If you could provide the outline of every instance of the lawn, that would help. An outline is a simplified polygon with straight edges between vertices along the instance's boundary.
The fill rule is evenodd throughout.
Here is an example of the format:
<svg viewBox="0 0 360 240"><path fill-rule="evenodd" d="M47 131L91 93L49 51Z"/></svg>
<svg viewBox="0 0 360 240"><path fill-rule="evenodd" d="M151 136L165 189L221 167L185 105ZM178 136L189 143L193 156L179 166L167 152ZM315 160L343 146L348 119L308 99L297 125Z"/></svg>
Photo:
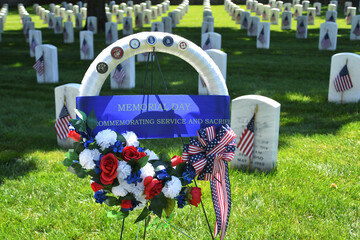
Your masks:
<svg viewBox="0 0 360 240"><path fill-rule="evenodd" d="M216 32L222 34L222 50L228 54L227 85L231 99L248 94L264 95L281 103L280 131L277 170L267 174L230 170L233 203L227 235L227 239L360 239L360 104L339 104L327 103L331 56L340 52L350 52L360 54L360 41L349 41L350 27L345 23L342 7L338 13L338 42L336 51L318 51L319 25L324 22L326 6L322 8L322 17L316 17L316 25L309 26L308 39L295 39L296 21L292 22L292 31L282 31L280 25L271 27L270 50L256 49L256 39L246 35L221 6L212 6ZM35 72L32 66L36 60L29 57L29 47L25 40L16 8L10 9L0 46L0 155L0 239L119 239L122 222L105 217L110 207L95 203L88 179L80 179L66 170L62 163L66 150L58 148L54 128L55 118L54 87L68 83L80 83L91 61L80 61L78 30L75 31L75 44L63 44L62 35L54 35L32 11L32 7L27 7L37 29L42 29L43 44L54 44L58 49L60 83L56 84L37 84ZM170 94L197 94L198 74L190 65L178 58L164 54L158 54L161 67ZM177 209L171 223L195 239L211 239L202 209L188 206L183 209ZM189 11L173 32L200 45L200 31L202 19L202 6L190 6ZM111 91L109 79L104 84L100 95L141 94L145 68L145 63L136 63L136 89ZM143 141L143 146L150 146L155 151L168 151L170 156L182 153L181 139ZM159 230L155 225L147 231L147 239L179 239L186 237L171 227ZM125 221L124 239L135 239L138 231L142 234L144 225L132 224L140 212L135 212ZM211 200L210 188L208 182L201 182L204 204L212 229L215 218ZM95 35L95 56L106 47L104 32ZM160 94L164 92L159 72L155 73L154 92ZM135 29L135 32L150 30L150 24L141 29ZM329 187L334 183L337 187Z"/></svg>

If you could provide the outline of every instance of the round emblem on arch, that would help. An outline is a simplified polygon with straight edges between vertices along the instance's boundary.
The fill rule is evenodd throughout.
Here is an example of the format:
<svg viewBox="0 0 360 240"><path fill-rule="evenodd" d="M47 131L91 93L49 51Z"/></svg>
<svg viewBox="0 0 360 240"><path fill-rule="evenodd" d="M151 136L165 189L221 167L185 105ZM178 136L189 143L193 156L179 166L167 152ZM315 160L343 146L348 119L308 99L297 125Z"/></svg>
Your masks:
<svg viewBox="0 0 360 240"><path fill-rule="evenodd" d="M186 51L188 48L188 43L185 41L181 40L178 44L178 48L182 51Z"/></svg>
<svg viewBox="0 0 360 240"><path fill-rule="evenodd" d="M130 40L129 44L132 49L138 49L140 46L140 41L138 39L134 38L135 39Z"/></svg>
<svg viewBox="0 0 360 240"><path fill-rule="evenodd" d="M123 49L120 47L115 47L113 48L112 48L111 52L111 56L116 59L118 59L122 58L122 57L124 53Z"/></svg>
<svg viewBox="0 0 360 240"><path fill-rule="evenodd" d="M167 47L171 47L173 45L174 41L172 37L170 36L165 36L163 39L163 44Z"/></svg>
<svg viewBox="0 0 360 240"><path fill-rule="evenodd" d="M156 41L156 38L153 36L151 35L147 37L147 43L150 45L155 45Z"/></svg>
<svg viewBox="0 0 360 240"><path fill-rule="evenodd" d="M107 72L108 70L108 66L105 62L101 62L97 64L96 69L99 73L103 74Z"/></svg>

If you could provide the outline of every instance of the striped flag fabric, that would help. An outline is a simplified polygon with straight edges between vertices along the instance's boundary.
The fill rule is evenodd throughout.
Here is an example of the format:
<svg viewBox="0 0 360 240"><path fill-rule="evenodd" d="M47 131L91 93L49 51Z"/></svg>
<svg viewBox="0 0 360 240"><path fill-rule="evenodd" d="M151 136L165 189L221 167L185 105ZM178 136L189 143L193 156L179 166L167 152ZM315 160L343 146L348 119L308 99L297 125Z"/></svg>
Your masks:
<svg viewBox="0 0 360 240"><path fill-rule="evenodd" d="M87 54L90 48L85 38L84 39L82 44L81 51L82 51L84 55L88 55Z"/></svg>
<svg viewBox="0 0 360 240"><path fill-rule="evenodd" d="M358 22L353 31L353 34L357 36L357 37L360 36L360 26L359 22Z"/></svg>
<svg viewBox="0 0 360 240"><path fill-rule="evenodd" d="M93 24L91 20L89 23L89 25L88 30L93 32L95 30Z"/></svg>
<svg viewBox="0 0 360 240"><path fill-rule="evenodd" d="M208 37L204 44L202 48L204 49L202 50L205 50L212 49L211 40L210 41L210 36L208 36Z"/></svg>
<svg viewBox="0 0 360 240"><path fill-rule="evenodd" d="M283 21L282 22L283 26L288 26L290 22L289 21L288 16L285 16Z"/></svg>
<svg viewBox="0 0 360 240"><path fill-rule="evenodd" d="M327 49L332 46L332 44L328 33L327 32L324 36L324 37L321 41L321 45L323 49Z"/></svg>
<svg viewBox="0 0 360 240"><path fill-rule="evenodd" d="M37 43L34 37L34 35L31 40L30 46L30 50L35 53L35 49L37 45Z"/></svg>
<svg viewBox="0 0 360 240"><path fill-rule="evenodd" d="M121 62L120 65L119 63L115 69L114 73L112 77L115 81L119 83L119 85L121 85L123 81L126 76L126 73L123 67L122 66Z"/></svg>
<svg viewBox="0 0 360 240"><path fill-rule="evenodd" d="M248 25L248 21L246 17L246 15L243 20L241 26L242 24L242 28L247 29Z"/></svg>
<svg viewBox="0 0 360 240"><path fill-rule="evenodd" d="M251 21L251 22L248 32L249 30L250 35L251 34L255 31L255 27L253 21Z"/></svg>
<svg viewBox="0 0 360 240"><path fill-rule="evenodd" d="M299 25L297 30L299 34L303 34L307 31L306 30L304 22L301 22Z"/></svg>
<svg viewBox="0 0 360 240"><path fill-rule="evenodd" d="M240 137L240 140L237 146L238 149L244 154L251 159L253 153L254 143L254 132L255 116L255 112L254 114L249 122L243 131Z"/></svg>
<svg viewBox="0 0 360 240"><path fill-rule="evenodd" d="M296 19L299 15L298 10L297 8L294 13L294 17L296 17Z"/></svg>
<svg viewBox="0 0 360 240"><path fill-rule="evenodd" d="M352 88L353 86L348 69L346 63L345 65L336 77L334 81L334 85L337 92L342 92Z"/></svg>
<svg viewBox="0 0 360 240"><path fill-rule="evenodd" d="M40 76L44 74L44 55L42 55L36 62L33 66L33 67Z"/></svg>
<svg viewBox="0 0 360 240"><path fill-rule="evenodd" d="M66 104L64 104L62 109L57 119L56 118L55 129L56 133L60 140L67 138L68 132L69 134L69 129L68 124L69 126L69 121L71 118L65 105Z"/></svg>
<svg viewBox="0 0 360 240"><path fill-rule="evenodd" d="M258 37L258 41L262 44L265 44L266 40L265 38L264 27L263 27Z"/></svg>

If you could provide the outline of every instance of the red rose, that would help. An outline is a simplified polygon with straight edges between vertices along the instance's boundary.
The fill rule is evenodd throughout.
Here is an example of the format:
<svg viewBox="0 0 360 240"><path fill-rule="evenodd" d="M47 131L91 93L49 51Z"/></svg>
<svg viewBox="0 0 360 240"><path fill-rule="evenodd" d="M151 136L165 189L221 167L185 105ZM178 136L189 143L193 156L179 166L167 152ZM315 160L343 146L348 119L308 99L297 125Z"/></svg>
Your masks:
<svg viewBox="0 0 360 240"><path fill-rule="evenodd" d="M182 163L183 161L181 157L182 156L173 156L171 160L171 166L174 167Z"/></svg>
<svg viewBox="0 0 360 240"><path fill-rule="evenodd" d="M133 146L128 146L124 148L122 152L122 158L127 162L133 159L136 161L141 158L147 155L143 152L138 152L137 148Z"/></svg>
<svg viewBox="0 0 360 240"><path fill-rule="evenodd" d="M163 186L161 182L161 180L153 179L153 177L149 176L144 179L144 184L145 188L144 192L146 196L145 199L153 199L154 197L155 196L159 194L163 188Z"/></svg>
<svg viewBox="0 0 360 240"><path fill-rule="evenodd" d="M91 184L91 188L92 188L94 192L96 192L104 188L103 187L102 185L95 182L92 182Z"/></svg>
<svg viewBox="0 0 360 240"><path fill-rule="evenodd" d="M132 201L130 200L122 200L121 205L122 208L125 209L129 209L133 207L132 205Z"/></svg>
<svg viewBox="0 0 360 240"><path fill-rule="evenodd" d="M102 184L107 185L111 184L117 176L118 160L114 154L110 153L108 153L101 158L100 164L100 168L102 171L100 176L100 180Z"/></svg>
<svg viewBox="0 0 360 240"><path fill-rule="evenodd" d="M192 197L190 201L190 204L195 206L198 207L199 202L200 204L201 198L201 194L202 196L201 189L202 188L194 187L193 187L190 192L190 193Z"/></svg>
<svg viewBox="0 0 360 240"><path fill-rule="evenodd" d="M78 142L81 140L81 135L74 130L70 131L69 130L68 137L73 139L74 140Z"/></svg>

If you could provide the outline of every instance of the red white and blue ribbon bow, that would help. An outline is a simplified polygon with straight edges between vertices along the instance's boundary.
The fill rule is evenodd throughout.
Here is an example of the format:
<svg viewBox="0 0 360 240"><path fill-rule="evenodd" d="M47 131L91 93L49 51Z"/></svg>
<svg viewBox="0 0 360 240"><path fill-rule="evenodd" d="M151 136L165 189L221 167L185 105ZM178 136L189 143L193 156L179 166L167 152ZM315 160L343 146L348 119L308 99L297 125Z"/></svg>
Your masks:
<svg viewBox="0 0 360 240"><path fill-rule="evenodd" d="M236 135L228 125L223 125L215 132L215 126L213 126L197 130L197 138L191 138L190 143L184 145L183 160L194 167L199 180L205 180L210 181L211 190L213 203L216 216L216 224L214 233L215 237L221 230L220 240L225 237L231 206L231 192L228 171L228 164L233 158L235 154L235 141Z"/></svg>

